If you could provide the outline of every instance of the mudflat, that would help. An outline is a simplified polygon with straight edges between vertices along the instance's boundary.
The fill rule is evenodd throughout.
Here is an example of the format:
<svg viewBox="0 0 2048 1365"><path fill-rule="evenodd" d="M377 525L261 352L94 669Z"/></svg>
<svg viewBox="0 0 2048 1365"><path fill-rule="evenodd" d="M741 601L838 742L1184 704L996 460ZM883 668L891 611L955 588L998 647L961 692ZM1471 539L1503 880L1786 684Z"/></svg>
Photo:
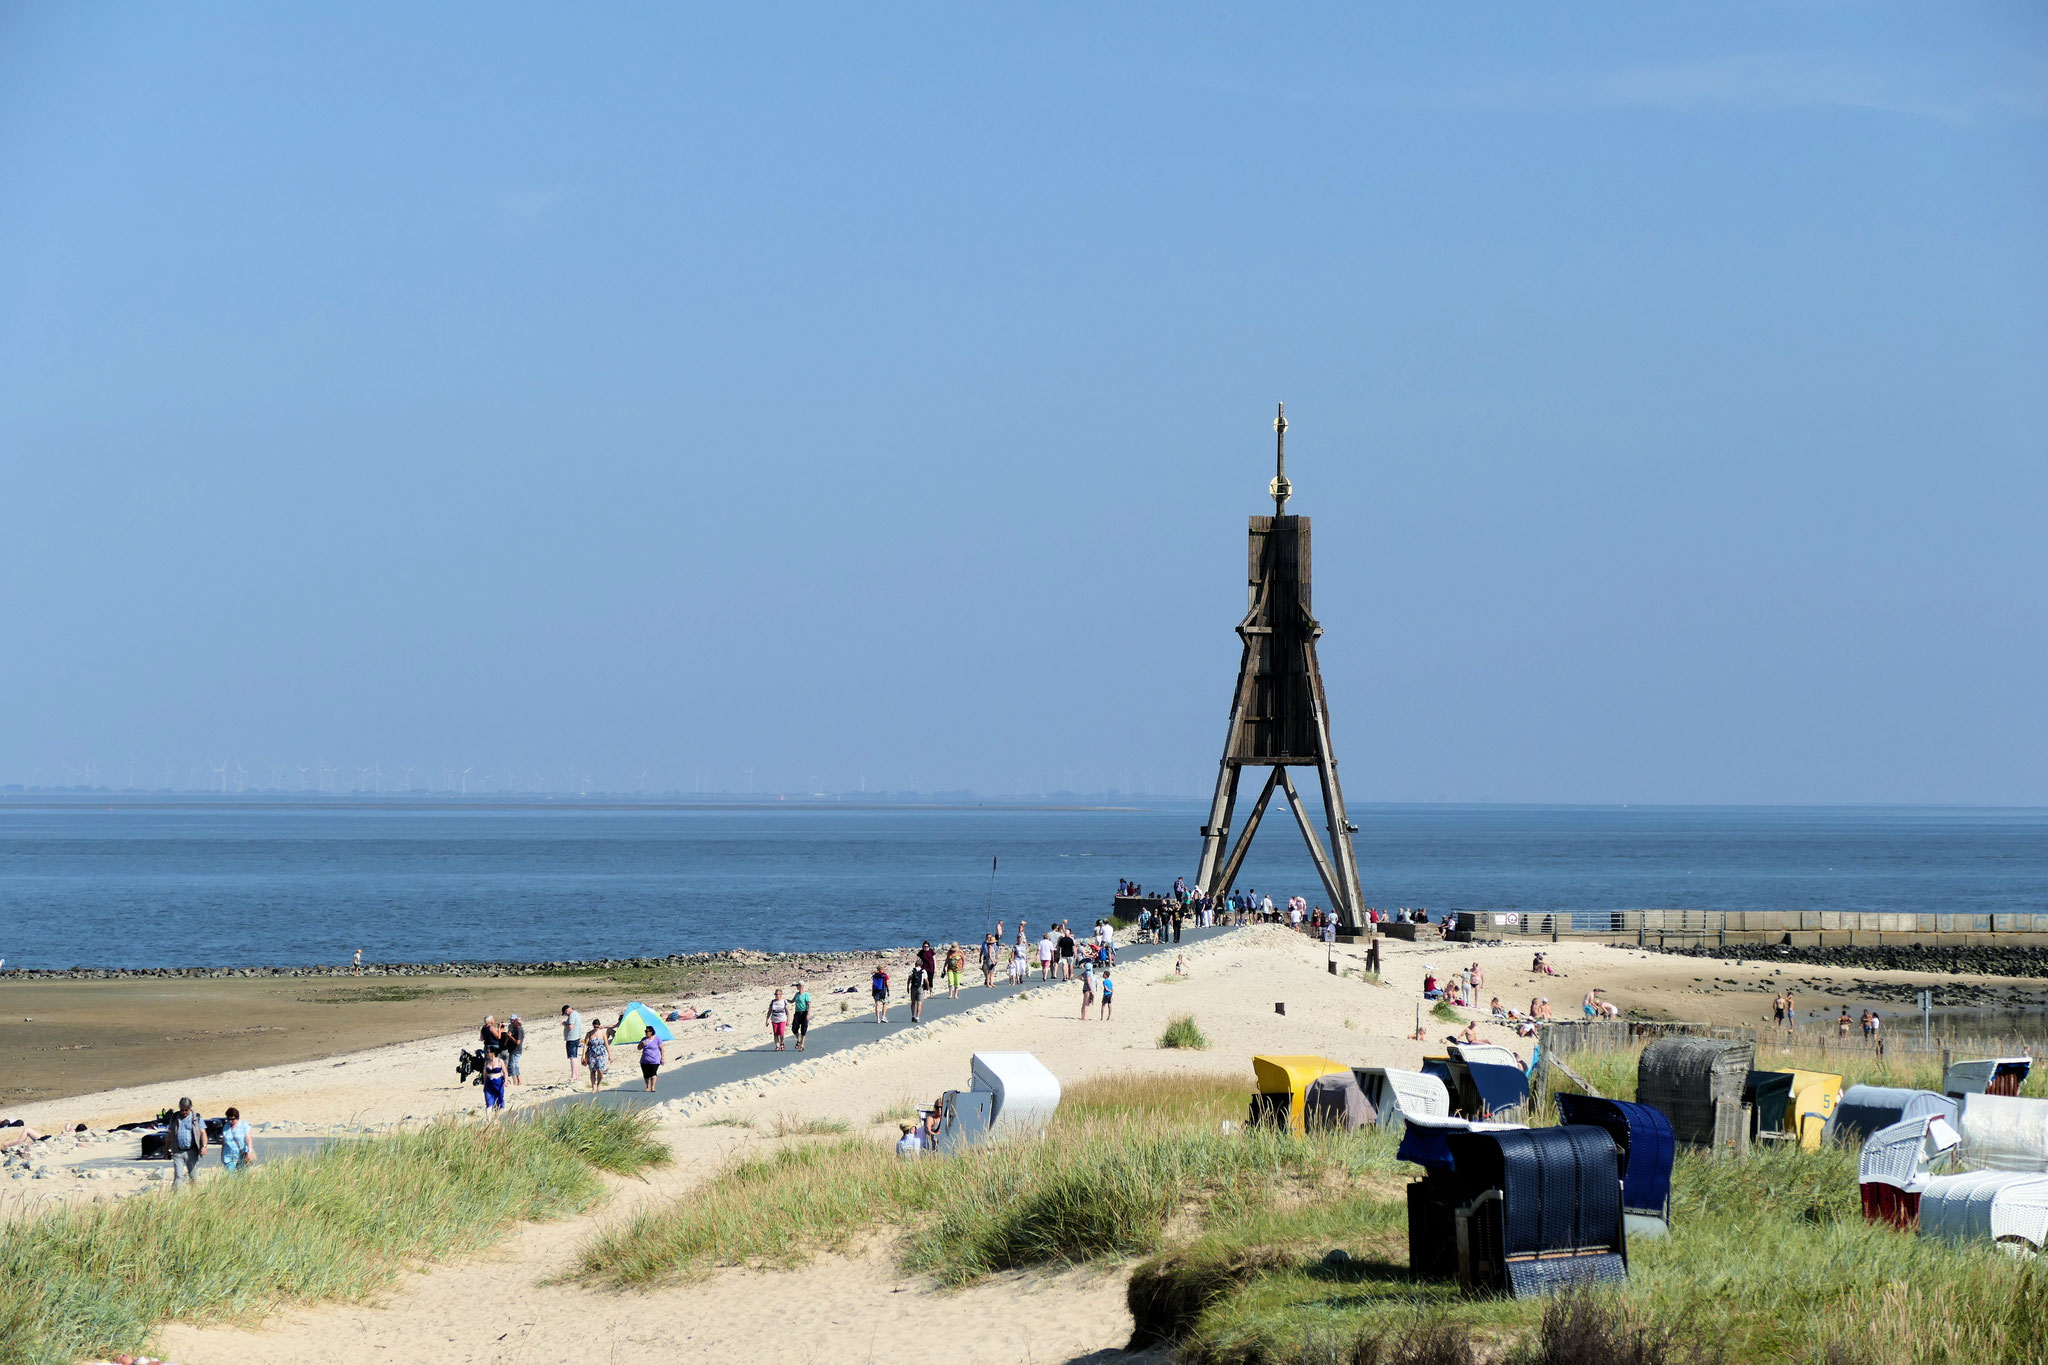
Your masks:
<svg viewBox="0 0 2048 1365"><path fill-rule="evenodd" d="M0 1109L189 1077L324 1059L476 1029L487 1015L521 1014L532 1036L553 1040L562 1004L586 1011L624 998L674 999L786 978L802 971L819 978L843 964L831 959L788 957L743 966L720 964L496 977L454 976L59 979L0 978Z"/></svg>

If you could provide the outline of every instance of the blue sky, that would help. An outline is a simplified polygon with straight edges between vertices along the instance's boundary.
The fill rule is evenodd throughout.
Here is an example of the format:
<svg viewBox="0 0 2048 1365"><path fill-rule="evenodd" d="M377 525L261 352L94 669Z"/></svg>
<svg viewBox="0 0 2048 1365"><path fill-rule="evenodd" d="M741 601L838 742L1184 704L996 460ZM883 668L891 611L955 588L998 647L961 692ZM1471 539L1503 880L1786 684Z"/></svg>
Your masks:
<svg viewBox="0 0 2048 1365"><path fill-rule="evenodd" d="M1275 399L1289 402L1294 509L1315 518L1318 614L1338 745L1353 800L2048 803L2048 12L2036 6L1798 4L1571 7L790 7L762 15L670 6L0 6L0 447L7 571L0 579L0 781L160 781L231 759L262 785L302 764L485 772L529 784L784 789L1207 789L1235 667L1245 517L1263 504Z"/></svg>

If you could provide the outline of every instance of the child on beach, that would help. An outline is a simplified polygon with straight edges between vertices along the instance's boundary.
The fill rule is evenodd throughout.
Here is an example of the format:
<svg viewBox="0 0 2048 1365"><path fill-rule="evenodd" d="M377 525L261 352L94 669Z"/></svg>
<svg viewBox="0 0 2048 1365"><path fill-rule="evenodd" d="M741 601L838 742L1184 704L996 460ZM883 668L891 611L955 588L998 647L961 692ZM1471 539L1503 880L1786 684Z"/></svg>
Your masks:
<svg viewBox="0 0 2048 1365"><path fill-rule="evenodd" d="M890 977L881 962L877 962L873 970L871 981L871 992L875 1014L875 1023L887 1024L887 1015Z"/></svg>
<svg viewBox="0 0 2048 1365"><path fill-rule="evenodd" d="M1100 1019L1107 1022L1111 1018L1113 1003L1113 981L1109 970L1106 966L1102 972L1100 987L1101 1004Z"/></svg>
<svg viewBox="0 0 2048 1365"><path fill-rule="evenodd" d="M1176 975L1184 978L1187 974L1185 966L1184 955L1177 954L1175 968Z"/></svg>

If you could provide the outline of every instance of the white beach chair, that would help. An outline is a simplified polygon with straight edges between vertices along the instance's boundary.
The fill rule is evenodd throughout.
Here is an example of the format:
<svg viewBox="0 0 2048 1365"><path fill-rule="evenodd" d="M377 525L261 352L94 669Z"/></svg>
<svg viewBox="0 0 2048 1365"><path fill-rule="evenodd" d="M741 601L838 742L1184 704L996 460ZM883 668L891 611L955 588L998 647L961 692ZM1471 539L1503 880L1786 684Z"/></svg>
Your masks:
<svg viewBox="0 0 2048 1365"><path fill-rule="evenodd" d="M1957 1159L1975 1170L2048 1173L2048 1099L2022 1098L1980 1093L1967 1093L1963 1096L1957 1125L1963 1138Z"/></svg>
<svg viewBox="0 0 2048 1365"><path fill-rule="evenodd" d="M1919 1224L1920 1234L1962 1242L1989 1240L2015 1255L2034 1256L2048 1249L2048 1176L1998 1171L1979 1171L1932 1178L1920 1193Z"/></svg>

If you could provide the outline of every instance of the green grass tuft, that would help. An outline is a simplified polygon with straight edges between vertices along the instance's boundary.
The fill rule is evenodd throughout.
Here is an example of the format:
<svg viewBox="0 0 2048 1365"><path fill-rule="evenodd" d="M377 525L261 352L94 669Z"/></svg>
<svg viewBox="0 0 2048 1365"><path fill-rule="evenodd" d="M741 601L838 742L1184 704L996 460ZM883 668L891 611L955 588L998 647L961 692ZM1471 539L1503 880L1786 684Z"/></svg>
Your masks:
<svg viewBox="0 0 2048 1365"><path fill-rule="evenodd" d="M262 1164L237 1177L215 1170L194 1193L154 1192L115 1202L77 1205L9 1226L0 1248L0 1359L12 1365L68 1365L79 1358L141 1352L160 1322L247 1320L284 1306L363 1298L392 1283L403 1269L488 1246L519 1221L559 1218L588 1208L603 1196L596 1169L628 1172L669 1159L643 1115L578 1104L536 1118L494 1123L443 1122L387 1138L336 1143L309 1157Z"/></svg>
<svg viewBox="0 0 2048 1365"><path fill-rule="evenodd" d="M1158 1046L1163 1049L1180 1049L1205 1050L1210 1046L1209 1041L1199 1028L1192 1016L1183 1014L1172 1018L1159 1040Z"/></svg>
<svg viewBox="0 0 2048 1365"><path fill-rule="evenodd" d="M1465 1022L1464 1018L1455 1007L1447 1002L1439 1000L1433 1004L1430 1013L1433 1017L1441 1021L1457 1024Z"/></svg>
<svg viewBox="0 0 2048 1365"><path fill-rule="evenodd" d="M845 1135L849 1130L847 1121L834 1118L805 1118L789 1113L779 1113L774 1118L771 1133L774 1137Z"/></svg>

